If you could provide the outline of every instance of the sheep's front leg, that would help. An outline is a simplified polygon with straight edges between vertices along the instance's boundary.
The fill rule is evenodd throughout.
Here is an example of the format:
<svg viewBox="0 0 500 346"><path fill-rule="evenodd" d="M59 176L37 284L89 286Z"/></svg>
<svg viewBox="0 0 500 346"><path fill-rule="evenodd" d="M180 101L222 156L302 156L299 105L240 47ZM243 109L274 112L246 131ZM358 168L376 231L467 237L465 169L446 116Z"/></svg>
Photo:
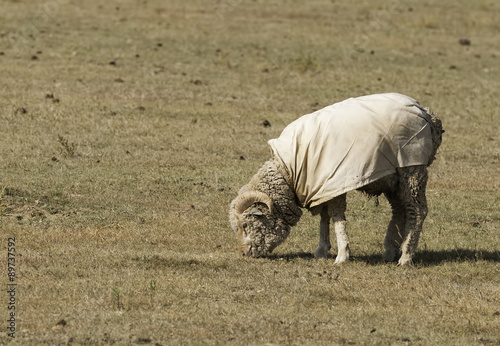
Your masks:
<svg viewBox="0 0 500 346"><path fill-rule="evenodd" d="M329 203L328 207L328 211L333 221L337 240L337 246L338 250L336 259L334 263L339 264L345 262L349 259L350 255L350 251L349 242L346 226L345 212L346 208L346 193L337 197Z"/></svg>
<svg viewBox="0 0 500 346"><path fill-rule="evenodd" d="M320 226L319 246L313 255L318 258L327 258L328 252L331 248L329 227L330 217L328 213L328 207L323 207L320 214L321 215Z"/></svg>
<svg viewBox="0 0 500 346"><path fill-rule="evenodd" d="M337 239L338 251L335 263L338 264L345 262L350 258L350 252L349 241L346 229L346 223L345 218L333 217L335 228L336 237Z"/></svg>

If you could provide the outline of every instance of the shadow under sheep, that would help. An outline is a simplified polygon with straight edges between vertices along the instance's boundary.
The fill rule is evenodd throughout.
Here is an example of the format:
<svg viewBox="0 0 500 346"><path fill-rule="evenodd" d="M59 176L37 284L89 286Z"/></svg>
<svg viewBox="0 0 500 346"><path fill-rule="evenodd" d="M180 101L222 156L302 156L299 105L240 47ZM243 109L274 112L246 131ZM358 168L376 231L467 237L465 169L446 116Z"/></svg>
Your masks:
<svg viewBox="0 0 500 346"><path fill-rule="evenodd" d="M480 250L460 249L453 249L455 250L431 251L425 250L417 252L413 260L414 264L420 266L428 266L437 265L448 262L474 262L482 260L491 262L500 263L500 252L498 251L493 252ZM315 258L312 253L302 252L296 253L272 254L265 257L271 260L284 260L288 261L296 259L300 259L311 260ZM369 255L351 256L351 260L354 262L364 262L370 265L378 265L387 264L380 254L371 254ZM329 255L328 259L334 259L336 255Z"/></svg>

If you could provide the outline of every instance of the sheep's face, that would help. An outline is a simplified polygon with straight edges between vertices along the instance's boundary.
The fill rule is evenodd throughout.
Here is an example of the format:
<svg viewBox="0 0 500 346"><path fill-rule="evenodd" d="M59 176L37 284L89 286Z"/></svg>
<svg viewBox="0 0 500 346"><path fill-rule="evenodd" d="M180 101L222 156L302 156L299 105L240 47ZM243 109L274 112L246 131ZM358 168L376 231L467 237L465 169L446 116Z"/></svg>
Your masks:
<svg viewBox="0 0 500 346"><path fill-rule="evenodd" d="M239 249L242 255L256 257L272 252L276 247L284 241L289 234L289 227L281 220L277 216L273 215L267 207L261 203L256 203L241 214L237 215L233 224L233 228L237 232L237 236Z"/></svg>
<svg viewBox="0 0 500 346"><path fill-rule="evenodd" d="M231 226L237 234L238 244L241 253L245 256L257 257L273 251L274 248L284 241L289 234L290 227L279 214L274 212L273 202L270 197L261 192L255 191L248 191L241 194L235 199L231 203L229 215Z"/></svg>

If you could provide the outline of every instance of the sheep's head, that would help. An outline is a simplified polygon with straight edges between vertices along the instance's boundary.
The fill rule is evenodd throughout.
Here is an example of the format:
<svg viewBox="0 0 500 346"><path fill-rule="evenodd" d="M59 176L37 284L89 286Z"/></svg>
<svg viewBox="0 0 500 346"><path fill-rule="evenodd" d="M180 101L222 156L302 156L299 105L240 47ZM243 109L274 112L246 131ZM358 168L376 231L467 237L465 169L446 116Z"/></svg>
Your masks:
<svg viewBox="0 0 500 346"><path fill-rule="evenodd" d="M273 213L273 202L266 194L256 191L251 191L238 196L231 204L230 215L230 220L232 228L237 232L237 236L239 249L242 255L256 257L273 251L273 249L284 241L289 234L290 228L283 219Z"/></svg>

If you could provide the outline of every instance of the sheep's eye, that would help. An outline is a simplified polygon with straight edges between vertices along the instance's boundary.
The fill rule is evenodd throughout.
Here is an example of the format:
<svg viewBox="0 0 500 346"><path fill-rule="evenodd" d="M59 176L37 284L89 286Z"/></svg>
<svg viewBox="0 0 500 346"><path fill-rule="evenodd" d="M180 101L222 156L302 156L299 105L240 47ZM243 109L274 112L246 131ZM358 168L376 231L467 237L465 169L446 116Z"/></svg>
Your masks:
<svg viewBox="0 0 500 346"><path fill-rule="evenodd" d="M246 228L248 226L247 223L243 223L242 226L244 228Z"/></svg>

